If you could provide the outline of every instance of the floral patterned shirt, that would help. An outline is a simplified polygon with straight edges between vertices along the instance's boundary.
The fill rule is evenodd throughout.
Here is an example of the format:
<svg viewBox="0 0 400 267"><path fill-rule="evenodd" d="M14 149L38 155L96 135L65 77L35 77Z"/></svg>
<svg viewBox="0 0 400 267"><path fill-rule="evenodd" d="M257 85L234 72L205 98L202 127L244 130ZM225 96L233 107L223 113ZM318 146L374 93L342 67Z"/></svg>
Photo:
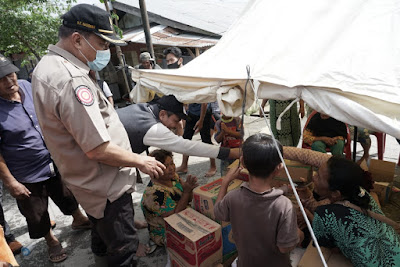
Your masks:
<svg viewBox="0 0 400 267"><path fill-rule="evenodd" d="M166 185L156 184L150 181L143 194L141 202L141 206L146 220L148 224L149 233L150 237L157 245L162 246L166 245L165 238L165 223L162 216L163 214L174 210L183 193L183 189L178 175L176 174L175 178L172 181L172 187L164 186Z"/></svg>
<svg viewBox="0 0 400 267"><path fill-rule="evenodd" d="M316 237L320 245L328 248L338 247L345 256L350 259L355 267L374 267L383 266L388 267L400 266L400 238L393 228L385 223L365 215L358 211L340 204L331 204L329 205L321 206L316 209L315 216L313 222L313 229ZM372 211L383 215L377 204L369 194Z"/></svg>

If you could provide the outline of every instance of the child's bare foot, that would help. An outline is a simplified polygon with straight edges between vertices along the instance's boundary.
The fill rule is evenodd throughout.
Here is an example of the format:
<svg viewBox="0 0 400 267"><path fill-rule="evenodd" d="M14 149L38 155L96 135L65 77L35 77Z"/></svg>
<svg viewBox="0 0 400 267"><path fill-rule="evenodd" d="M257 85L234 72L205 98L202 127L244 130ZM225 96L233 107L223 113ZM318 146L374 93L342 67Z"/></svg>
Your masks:
<svg viewBox="0 0 400 267"><path fill-rule="evenodd" d="M134 225L136 229L142 229L147 228L148 225L146 221L134 221Z"/></svg>
<svg viewBox="0 0 400 267"><path fill-rule="evenodd" d="M140 242L136 252L136 256L140 257L144 257L145 256L150 252L150 248L148 246L141 243Z"/></svg>
<svg viewBox="0 0 400 267"><path fill-rule="evenodd" d="M205 173L205 177L211 177L215 175L217 170L215 169L217 168L210 168L206 174Z"/></svg>
<svg viewBox="0 0 400 267"><path fill-rule="evenodd" d="M176 168L176 173L181 174L186 174L188 171L187 167L183 166L179 166L181 167Z"/></svg>

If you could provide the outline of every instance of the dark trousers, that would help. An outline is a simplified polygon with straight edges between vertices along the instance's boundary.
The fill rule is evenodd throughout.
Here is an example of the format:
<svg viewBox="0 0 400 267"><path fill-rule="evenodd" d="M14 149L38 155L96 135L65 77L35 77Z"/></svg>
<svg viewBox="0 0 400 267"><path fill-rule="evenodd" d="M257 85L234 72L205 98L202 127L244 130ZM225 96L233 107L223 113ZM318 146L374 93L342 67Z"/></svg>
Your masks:
<svg viewBox="0 0 400 267"><path fill-rule="evenodd" d="M212 144L211 139L210 132L211 116L211 112L207 111L204 118L202 130L201 128L200 133L202 142L210 144ZM200 118L200 116L198 116L194 115L190 113L188 114L189 120L186 120L185 128L184 131L183 138L191 140L195 132L193 129L195 125Z"/></svg>
<svg viewBox="0 0 400 267"><path fill-rule="evenodd" d="M96 254L107 252L108 266L137 266L133 258L138 247L139 242L134 225L134 211L131 194L125 193L118 199L113 202L108 201L104 213L104 217L100 219L97 219L89 215L88 216L93 224L92 231L92 251Z"/></svg>
<svg viewBox="0 0 400 267"><path fill-rule="evenodd" d="M0 225L3 227L5 239L7 243L9 243L15 240L15 238L13 234L11 233L10 228L6 221L5 220L4 213L1 202L0 200Z"/></svg>
<svg viewBox="0 0 400 267"><path fill-rule="evenodd" d="M43 237L49 233L51 227L50 223L50 219L48 211L48 198L49 196L65 215L72 215L72 213L78 209L78 203L70 190L62 182L60 174L41 182L35 183L24 183L24 185L31 193L30 197L23 200L17 200L17 204L21 214L26 217L30 238L35 239Z"/></svg>
<svg viewBox="0 0 400 267"><path fill-rule="evenodd" d="M3 188L3 183L0 179L0 225L3 227L5 239L7 243L9 243L15 240L15 238L13 234L12 235L11 230L5 219L4 215L4 211L2 206Z"/></svg>

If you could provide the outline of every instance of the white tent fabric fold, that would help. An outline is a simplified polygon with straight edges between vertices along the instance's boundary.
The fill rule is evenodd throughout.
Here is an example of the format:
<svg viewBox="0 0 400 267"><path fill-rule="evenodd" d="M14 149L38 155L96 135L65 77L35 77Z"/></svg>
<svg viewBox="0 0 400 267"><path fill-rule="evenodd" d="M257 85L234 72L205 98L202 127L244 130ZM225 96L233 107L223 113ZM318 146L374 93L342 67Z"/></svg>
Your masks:
<svg viewBox="0 0 400 267"><path fill-rule="evenodd" d="M218 99L222 112L236 116L241 113L241 100L247 76L246 66L250 66L250 77L256 86L258 97L279 100L301 98L313 108L347 123L387 133L400 139L400 0L338 0L332 1L322 0L252 0L242 15L216 45L182 68L175 70L133 70L132 75L137 84L131 95L135 102L142 102L148 100L148 89L167 94L173 94L182 102L211 102ZM249 87L247 105L251 105L255 96Z"/></svg>

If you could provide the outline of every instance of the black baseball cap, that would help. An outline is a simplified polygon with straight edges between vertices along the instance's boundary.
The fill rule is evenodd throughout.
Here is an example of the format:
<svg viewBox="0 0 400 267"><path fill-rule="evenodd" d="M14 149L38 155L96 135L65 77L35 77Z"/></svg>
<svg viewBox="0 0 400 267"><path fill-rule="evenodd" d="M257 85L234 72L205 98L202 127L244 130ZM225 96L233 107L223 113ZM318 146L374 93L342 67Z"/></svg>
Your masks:
<svg viewBox="0 0 400 267"><path fill-rule="evenodd" d="M12 64L10 60L1 54L0 55L0 79L12 73L20 71L19 70L19 68Z"/></svg>
<svg viewBox="0 0 400 267"><path fill-rule="evenodd" d="M89 32L92 32L103 39L115 45L122 46L127 45L127 43L120 39L114 32L111 18L108 12L96 6L87 4L79 4L74 6L66 13L62 16L63 22L62 22L65 27L76 29Z"/></svg>
<svg viewBox="0 0 400 267"><path fill-rule="evenodd" d="M180 119L184 119L185 120L188 118L186 114L184 112L184 108L182 103L178 101L174 95L166 95L162 97L157 101L160 109L168 111L173 113L177 115Z"/></svg>

